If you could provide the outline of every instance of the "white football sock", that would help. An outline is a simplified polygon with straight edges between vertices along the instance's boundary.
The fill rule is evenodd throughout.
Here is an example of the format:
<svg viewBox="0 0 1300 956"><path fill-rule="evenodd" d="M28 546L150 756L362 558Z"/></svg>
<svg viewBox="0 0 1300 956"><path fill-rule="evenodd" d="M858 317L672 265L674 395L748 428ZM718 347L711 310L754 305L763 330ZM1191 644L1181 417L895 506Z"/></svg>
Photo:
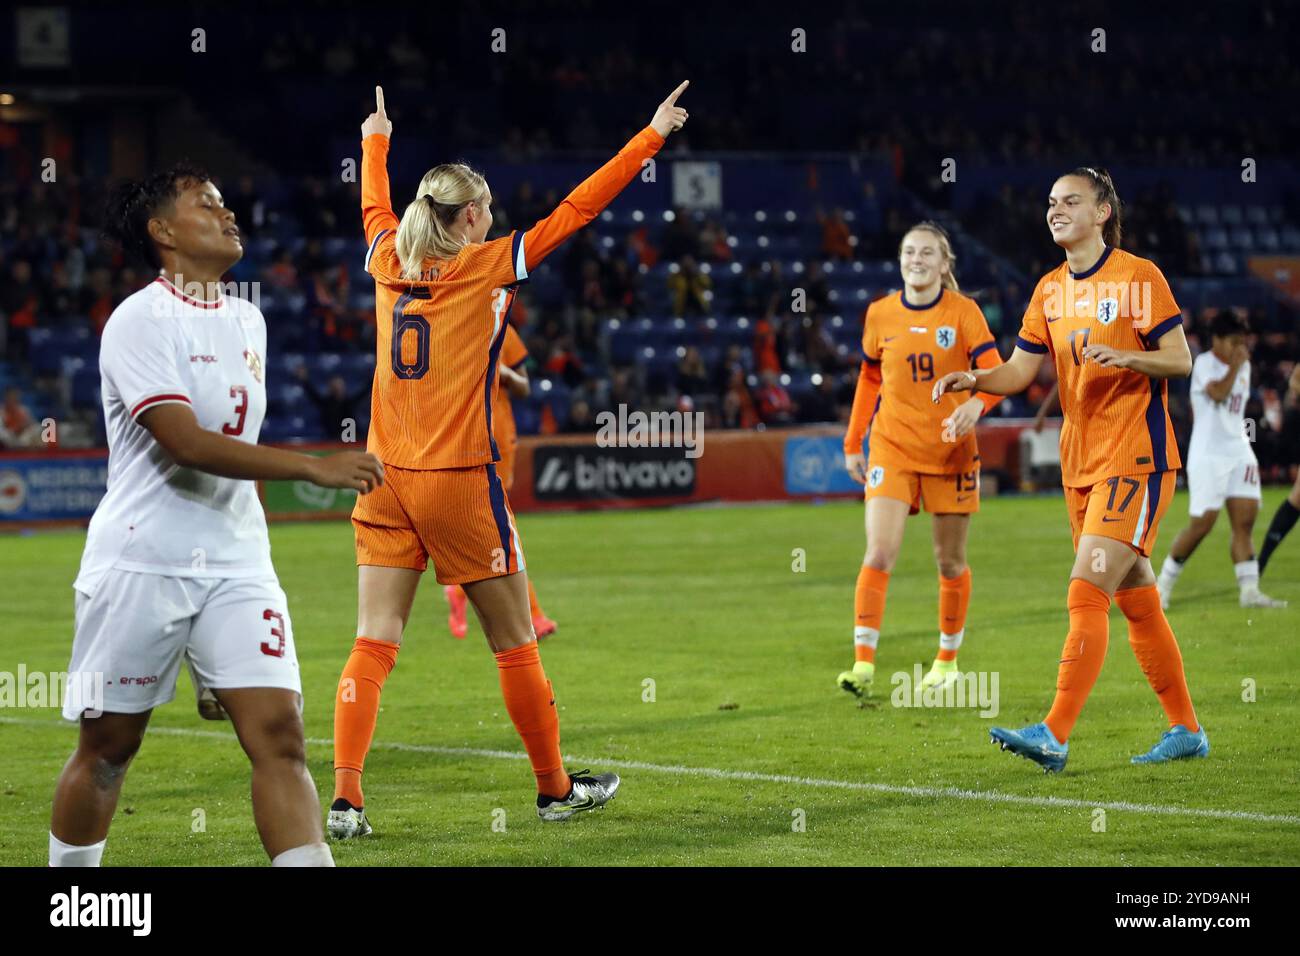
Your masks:
<svg viewBox="0 0 1300 956"><path fill-rule="evenodd" d="M64 843L50 832L49 838L49 867L99 867L106 843L106 839L87 846L77 846Z"/></svg>
<svg viewBox="0 0 1300 956"><path fill-rule="evenodd" d="M323 842L300 846L283 852L272 859L271 863L272 867L334 867L334 863L329 846Z"/></svg>
<svg viewBox="0 0 1300 956"><path fill-rule="evenodd" d="M1259 574L1258 560L1252 559L1234 564L1234 569L1241 593L1246 593L1258 590Z"/></svg>
<svg viewBox="0 0 1300 956"><path fill-rule="evenodd" d="M865 646L874 650L877 646L879 638L879 630L874 628L858 626L854 628L854 641L855 647L860 646Z"/></svg>
<svg viewBox="0 0 1300 956"><path fill-rule="evenodd" d="M957 651L961 646L964 636L964 628L955 634L951 635L940 632L940 649L946 651Z"/></svg>
<svg viewBox="0 0 1300 956"><path fill-rule="evenodd" d="M1160 576L1165 579L1170 583L1176 582L1184 567L1184 562L1177 561L1170 555L1166 557L1161 569Z"/></svg>

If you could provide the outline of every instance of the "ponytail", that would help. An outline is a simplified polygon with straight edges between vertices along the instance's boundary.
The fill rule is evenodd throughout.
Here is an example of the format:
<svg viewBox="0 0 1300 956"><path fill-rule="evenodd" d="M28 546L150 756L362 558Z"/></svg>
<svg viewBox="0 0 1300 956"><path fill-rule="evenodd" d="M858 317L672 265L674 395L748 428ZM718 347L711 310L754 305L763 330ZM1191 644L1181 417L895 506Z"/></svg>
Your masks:
<svg viewBox="0 0 1300 956"><path fill-rule="evenodd" d="M452 227L462 208L470 202L481 199L487 191L487 185L482 175L463 163L438 165L427 172L420 182L415 200L405 208L396 235L396 251L405 278L414 279L420 276L424 261L428 259L450 259L457 255L466 242L452 232Z"/></svg>
<svg viewBox="0 0 1300 956"><path fill-rule="evenodd" d="M1067 174L1088 179L1093 184L1096 204L1110 204L1111 214L1103 225L1103 240L1108 247L1119 248L1122 240L1122 205L1112 178L1105 168L1079 167Z"/></svg>

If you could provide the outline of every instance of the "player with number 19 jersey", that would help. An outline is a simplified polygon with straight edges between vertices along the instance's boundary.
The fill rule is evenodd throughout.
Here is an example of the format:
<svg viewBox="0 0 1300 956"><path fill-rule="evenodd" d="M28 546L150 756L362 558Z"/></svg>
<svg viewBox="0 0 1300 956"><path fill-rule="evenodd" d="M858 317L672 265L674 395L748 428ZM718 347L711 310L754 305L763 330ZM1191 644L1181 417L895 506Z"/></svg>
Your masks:
<svg viewBox="0 0 1300 956"><path fill-rule="evenodd" d="M928 304L910 303L903 290L873 302L866 311L862 344L863 364L858 389L866 392L868 400L856 400L845 440L845 453L860 453L868 424L870 428L866 499L879 496L908 501L914 515L922 504L929 513L972 513L978 510L979 453L974 432L952 441L944 423L967 398L946 393L937 404L930 397L934 381L947 373L1001 364L994 339L976 301L951 289L941 288L938 296ZM1001 400L1001 396L979 395L987 411ZM869 400L873 388L879 394L878 402Z"/></svg>
<svg viewBox="0 0 1300 956"><path fill-rule="evenodd" d="M1089 345L1106 345L1121 350L1151 350L1161 337L1182 323L1181 312L1162 273L1153 262L1108 245L1097 264L1077 275L1065 263L1043 276L1033 292L1019 333L1018 348L1037 354L1050 353L1057 371L1063 421L1060 442L1061 468L1075 545L1082 534L1094 534L1125 541L1148 557L1162 516L1173 496L1176 472L1181 461L1168 408L1168 380L1083 360L1082 350Z"/></svg>

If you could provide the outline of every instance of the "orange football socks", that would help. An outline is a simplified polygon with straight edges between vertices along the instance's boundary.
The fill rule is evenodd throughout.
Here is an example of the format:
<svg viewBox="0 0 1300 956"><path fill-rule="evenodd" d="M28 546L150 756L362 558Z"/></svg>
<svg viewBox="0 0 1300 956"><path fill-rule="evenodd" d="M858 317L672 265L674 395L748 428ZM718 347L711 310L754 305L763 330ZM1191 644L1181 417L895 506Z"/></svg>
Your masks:
<svg viewBox="0 0 1300 956"><path fill-rule="evenodd" d="M1056 696L1045 722L1060 743L1066 742L1095 683L1104 661L1109 639L1108 615L1111 599L1104 591L1087 581L1076 578L1071 580L1068 591L1069 629L1059 666Z"/></svg>
<svg viewBox="0 0 1300 956"><path fill-rule="evenodd" d="M342 798L358 808L364 806L361 777L365 758L373 738L383 683L395 664L400 645L358 636L341 676L335 702L334 735L335 799Z"/></svg>
<svg viewBox="0 0 1300 956"><path fill-rule="evenodd" d="M955 660L964 636L964 626L971 593L971 573L968 566L961 574L953 578L939 577L939 614L940 648L936 659L940 661L950 661Z"/></svg>
<svg viewBox="0 0 1300 956"><path fill-rule="evenodd" d="M1180 650L1160 603L1159 595L1155 584L1116 592L1116 602L1128 621L1130 643L1142 670L1156 694L1171 726L1181 724L1193 733L1199 729L1186 681Z"/></svg>
<svg viewBox="0 0 1300 956"><path fill-rule="evenodd" d="M495 654L505 706L524 745L537 781L539 794L552 797L563 797L569 793L570 781L564 769L560 748L559 721L551 685L545 676L536 642L532 642Z"/></svg>
<svg viewBox="0 0 1300 956"><path fill-rule="evenodd" d="M890 573L871 568L864 564L860 569L855 590L855 623L854 640L856 661L873 662L883 617Z"/></svg>

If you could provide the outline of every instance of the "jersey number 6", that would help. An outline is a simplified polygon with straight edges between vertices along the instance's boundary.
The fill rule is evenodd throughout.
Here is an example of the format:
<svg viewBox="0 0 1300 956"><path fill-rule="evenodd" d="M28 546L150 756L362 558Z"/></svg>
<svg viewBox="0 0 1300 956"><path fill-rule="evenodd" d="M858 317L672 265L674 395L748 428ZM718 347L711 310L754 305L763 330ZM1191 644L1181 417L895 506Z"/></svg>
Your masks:
<svg viewBox="0 0 1300 956"><path fill-rule="evenodd" d="M391 369L398 379L417 380L423 377L429 369L430 327L428 320L420 313L407 314L400 311L400 307L404 304L405 295L399 302L395 310L391 341ZM408 332L415 333L416 351L413 361L405 361L403 357L403 343Z"/></svg>

